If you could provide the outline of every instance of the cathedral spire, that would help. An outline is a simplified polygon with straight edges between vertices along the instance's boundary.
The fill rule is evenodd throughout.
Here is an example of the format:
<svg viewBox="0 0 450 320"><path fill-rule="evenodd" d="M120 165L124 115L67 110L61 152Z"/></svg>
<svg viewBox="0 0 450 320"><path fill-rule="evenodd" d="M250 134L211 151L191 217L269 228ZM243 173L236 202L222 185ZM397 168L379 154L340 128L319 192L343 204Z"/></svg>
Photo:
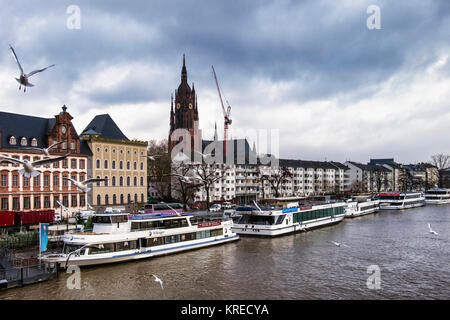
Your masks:
<svg viewBox="0 0 450 320"><path fill-rule="evenodd" d="M187 81L187 72L185 62L185 54L183 54L183 65L181 75L181 80Z"/></svg>

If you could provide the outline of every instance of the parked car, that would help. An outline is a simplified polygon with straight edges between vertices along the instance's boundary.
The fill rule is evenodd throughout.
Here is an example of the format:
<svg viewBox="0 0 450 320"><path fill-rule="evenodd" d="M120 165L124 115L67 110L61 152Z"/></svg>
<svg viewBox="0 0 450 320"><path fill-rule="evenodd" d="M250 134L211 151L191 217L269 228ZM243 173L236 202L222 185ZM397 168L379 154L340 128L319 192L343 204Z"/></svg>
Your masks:
<svg viewBox="0 0 450 320"><path fill-rule="evenodd" d="M222 207L224 209L231 209L232 207L232 203L230 202L223 202Z"/></svg>
<svg viewBox="0 0 450 320"><path fill-rule="evenodd" d="M209 209L210 212L217 212L221 210L221 205L219 204L213 204Z"/></svg>

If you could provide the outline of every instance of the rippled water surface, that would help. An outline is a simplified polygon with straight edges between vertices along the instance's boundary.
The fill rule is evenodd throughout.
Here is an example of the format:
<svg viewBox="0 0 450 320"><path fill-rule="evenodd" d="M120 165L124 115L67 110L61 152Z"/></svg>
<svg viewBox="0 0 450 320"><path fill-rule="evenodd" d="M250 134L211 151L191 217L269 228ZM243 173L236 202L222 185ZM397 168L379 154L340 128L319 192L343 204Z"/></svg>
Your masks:
<svg viewBox="0 0 450 320"><path fill-rule="evenodd" d="M47 282L0 292L0 299L450 299L450 206L430 206L402 211L382 211L377 214L346 220L337 225L308 232L273 238L242 237L237 242L140 261L85 268L81 269L81 289L68 289L66 285L68 274L60 273L59 278ZM378 265L381 272L381 290L368 289L366 282L369 275L366 269L371 265ZM164 282L164 292L151 275L157 274ZM428 222L438 233L438 237L428 232ZM336 247L331 241L340 242L348 246Z"/></svg>

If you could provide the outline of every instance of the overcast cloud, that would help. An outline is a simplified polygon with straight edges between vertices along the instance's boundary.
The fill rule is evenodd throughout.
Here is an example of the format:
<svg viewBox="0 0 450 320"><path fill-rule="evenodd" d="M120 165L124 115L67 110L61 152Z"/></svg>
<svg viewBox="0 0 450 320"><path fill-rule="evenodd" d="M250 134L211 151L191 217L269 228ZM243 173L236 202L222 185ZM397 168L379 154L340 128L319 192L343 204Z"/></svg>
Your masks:
<svg viewBox="0 0 450 320"><path fill-rule="evenodd" d="M63 104L67 105L79 133L96 114L109 113L128 137L146 140L167 138L169 127L170 96L179 85L182 57L185 52L189 83L194 82L198 97L200 124L205 140L213 137L215 120L222 133L223 119L211 69L214 64L223 91L232 108L232 124L230 133L235 137L244 137L246 129L279 129L281 157L309 160L367 161L372 157L394 157L401 162L427 161L434 153L450 153L448 126L450 122L450 64L449 59L450 1L349 1L285 1L198 1L8 1L0 0L0 110L46 117L56 115ZM36 85L25 93L19 91L15 79L18 71L7 45L13 45L26 72L55 62L55 67L33 77L31 82ZM369 30L366 26L368 5L378 5L381 9L381 30ZM66 8L75 3L81 10L81 29L68 29Z"/></svg>

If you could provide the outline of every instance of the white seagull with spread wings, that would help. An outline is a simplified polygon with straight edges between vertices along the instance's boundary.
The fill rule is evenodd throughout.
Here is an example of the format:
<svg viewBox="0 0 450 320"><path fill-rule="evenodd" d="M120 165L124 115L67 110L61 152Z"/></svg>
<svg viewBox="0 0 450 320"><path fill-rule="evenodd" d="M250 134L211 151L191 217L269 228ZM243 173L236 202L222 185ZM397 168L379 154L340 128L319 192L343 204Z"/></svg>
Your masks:
<svg viewBox="0 0 450 320"><path fill-rule="evenodd" d="M153 274L151 275L155 278L155 282L159 282L160 285L162 290L164 290L163 286L163 282L160 278Z"/></svg>
<svg viewBox="0 0 450 320"><path fill-rule="evenodd" d="M439 235L438 234L436 231L432 230L430 223L428 223L429 232L435 235Z"/></svg>
<svg viewBox="0 0 450 320"><path fill-rule="evenodd" d="M88 184L96 182L100 182L105 181L105 182L109 179L103 178L93 178L82 181L77 181L71 178L65 177L62 179L69 180L77 187L79 191L86 193L92 189L88 187Z"/></svg>
<svg viewBox="0 0 450 320"><path fill-rule="evenodd" d="M21 86L24 86L24 92L26 92L26 87L33 87L34 85L29 82L28 78L35 74L43 71L49 68L54 66L54 64L51 65L44 68L35 70L27 74L25 74L21 65L14 50L12 46L10 44L10 49L17 64L20 70L20 78L15 78L18 83L20 84L19 86L19 90L21 90Z"/></svg>
<svg viewBox="0 0 450 320"><path fill-rule="evenodd" d="M33 168L35 168L44 165L49 164L63 160L67 158L71 154L69 153L63 156L52 158L47 158L31 162L27 159L21 160L14 158L0 155L0 162L7 162L15 164L20 164L24 167L18 172L28 178L37 176L41 173Z"/></svg>
<svg viewBox="0 0 450 320"><path fill-rule="evenodd" d="M65 141L60 141L62 142L58 142L54 143L50 146L46 148L30 147L26 147L25 149L35 150L39 150L40 151L46 156L50 156L50 150L58 145L63 143Z"/></svg>

